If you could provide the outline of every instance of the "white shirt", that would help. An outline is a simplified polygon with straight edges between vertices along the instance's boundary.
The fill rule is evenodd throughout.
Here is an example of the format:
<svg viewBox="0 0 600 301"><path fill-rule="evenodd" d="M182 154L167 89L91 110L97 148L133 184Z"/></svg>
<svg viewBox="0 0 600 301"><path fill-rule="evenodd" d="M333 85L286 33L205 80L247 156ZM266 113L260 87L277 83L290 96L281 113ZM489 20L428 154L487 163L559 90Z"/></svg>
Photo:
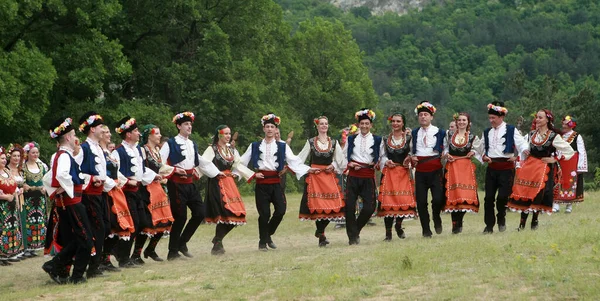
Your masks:
<svg viewBox="0 0 600 301"><path fill-rule="evenodd" d="M556 154L558 157L562 156L565 160L569 160L570 159L574 156L575 152L569 143L568 143L563 139L561 135L556 135L552 142L552 146L556 149ZM537 142L540 143L543 141L537 141L537 140L543 138L536 135L534 136L536 137L530 137L528 133L524 138L527 143L531 143L531 139L536 139L536 143ZM527 157L523 155L522 157Z"/></svg>
<svg viewBox="0 0 600 301"><path fill-rule="evenodd" d="M234 149L233 154L234 156L234 160L231 171L235 174L243 177L247 180L253 177L254 172L245 166L239 163L241 159L238 150ZM210 162L214 159L215 155L213 148L210 145L205 151L202 156L206 160Z"/></svg>
<svg viewBox="0 0 600 301"><path fill-rule="evenodd" d="M588 172L587 161L587 152L586 152L584 143L583 138L579 134L576 139L577 147L577 152L579 153L577 169L577 172ZM568 141L569 137L575 132L572 130L562 135L563 140Z"/></svg>
<svg viewBox="0 0 600 301"><path fill-rule="evenodd" d="M425 157L428 157L440 155L438 151L433 149L437 143L437 138L435 135L439 132L439 128L433 125L429 125L428 127L420 127L417 133L417 137L412 137L411 144L411 154L412 152L412 145L416 144L416 151L413 155ZM447 149L447 142L445 139L443 142L443 149Z"/></svg>
<svg viewBox="0 0 600 301"><path fill-rule="evenodd" d="M259 170L272 171L276 171L279 166L279 162L275 162L277 158L276 154L278 150L278 145L274 139L267 143L264 138L259 145L260 154L258 164ZM310 167L301 162L300 158L294 155L290 147L287 144L285 152L287 165L296 175L297 179L299 179L309 171ZM246 166L250 163L252 152L252 143L246 150L246 152L240 157L240 164Z"/></svg>
<svg viewBox="0 0 600 301"><path fill-rule="evenodd" d="M344 153L344 151L337 141L335 142L337 143L331 146L335 148L334 151L332 164L337 174L341 174L346 166L347 162ZM307 140L303 148L298 155L301 161L301 162L305 162L310 154L311 150L309 141ZM317 138L315 138L315 142L320 149L328 149L328 143L323 143Z"/></svg>
<svg viewBox="0 0 600 301"><path fill-rule="evenodd" d="M131 145L125 141L122 141L122 146L125 150L128 156L131 157L131 170L134 174L130 179L140 182L144 185L148 185L151 184L156 176L155 172L149 168L145 168L145 173L143 168L144 160L141 155L136 146L137 145ZM116 148L112 153L112 157L115 159L120 171L120 162L125 158L121 158Z"/></svg>
<svg viewBox="0 0 600 301"><path fill-rule="evenodd" d="M180 135L174 136L175 142L181 147L181 153L185 158L184 160L171 166L182 168L186 170L195 169L200 173L205 175L211 178L216 177L220 172L216 166L212 162L207 160L198 154L199 165L195 167L195 151L193 142L191 140ZM170 152L170 148L168 143L164 143L160 150L160 155L163 160L168 160Z"/></svg>
<svg viewBox="0 0 600 301"><path fill-rule="evenodd" d="M506 135L506 123L502 122L497 128L492 127L488 133L489 143L489 147L487 156L491 158L509 158L515 156L514 152L507 153L503 153L504 149L506 148L505 143L506 138L502 137ZM523 137L516 128L513 136L514 144L517 150L517 155L522 153L524 151L529 149L529 143ZM484 149L480 151L485 155L485 137L483 137L484 142L482 145Z"/></svg>
<svg viewBox="0 0 600 301"><path fill-rule="evenodd" d="M117 185L114 180L107 177L106 160L102 149L98 142L93 140L88 137L86 141L90 147L91 152L95 155L95 168L99 175L94 176L103 181L105 180L103 190L107 192ZM75 158L76 162L77 162L81 165L84 159L84 154L81 150ZM86 187L82 188L86 190Z"/></svg>
<svg viewBox="0 0 600 301"><path fill-rule="evenodd" d="M74 198L74 185L73 180L70 173L71 165L71 157L73 154L73 150L65 147L60 147L60 150L63 150L68 153L61 154L57 159L56 156L56 152L52 157L52 165L54 160L58 160L57 162L56 175L56 179L65 192L70 198ZM52 182L53 172L51 169L43 178L43 183L48 195L52 195L59 187L51 187ZM83 179L82 174L78 175Z"/></svg>
<svg viewBox="0 0 600 301"><path fill-rule="evenodd" d="M360 132L356 134L353 142L354 144L352 153L347 160L346 165L351 161L353 161L365 164L377 164L384 153L384 144L382 141L379 146L379 158L374 159L372 153L373 153L374 137L370 132L363 136ZM343 153L347 157L347 153L348 143L346 143Z"/></svg>

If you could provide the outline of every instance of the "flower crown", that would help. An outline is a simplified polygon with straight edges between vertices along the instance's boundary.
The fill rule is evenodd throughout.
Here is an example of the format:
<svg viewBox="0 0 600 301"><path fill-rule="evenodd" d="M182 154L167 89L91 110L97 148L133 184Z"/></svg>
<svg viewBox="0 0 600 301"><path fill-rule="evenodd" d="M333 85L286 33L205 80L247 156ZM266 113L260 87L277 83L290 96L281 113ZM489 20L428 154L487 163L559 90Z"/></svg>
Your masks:
<svg viewBox="0 0 600 301"><path fill-rule="evenodd" d="M402 118L404 123L404 116L402 114L398 113L395 113L391 115L387 118L388 123L391 123L393 119L393 117L398 116Z"/></svg>
<svg viewBox="0 0 600 301"><path fill-rule="evenodd" d="M116 133L120 134L132 127L136 122L135 118L130 118L128 121L123 124L122 124L117 128L115 129Z"/></svg>
<svg viewBox="0 0 600 301"><path fill-rule="evenodd" d="M374 120L375 120L376 115L375 112L369 109L363 109L365 110L361 110L355 113L355 118L358 120L360 116L367 115L369 119Z"/></svg>
<svg viewBox="0 0 600 301"><path fill-rule="evenodd" d="M433 114L435 114L436 110L437 110L434 105L429 102L423 102L416 106L415 110L414 111L417 116L419 112L419 109L426 108Z"/></svg>
<svg viewBox="0 0 600 301"><path fill-rule="evenodd" d="M569 127L574 128L577 126L577 122L576 119L569 115L568 115L564 117L564 121L568 122L566 123Z"/></svg>
<svg viewBox="0 0 600 301"><path fill-rule="evenodd" d="M60 125L53 130L51 130L49 131L50 135L50 137L54 139L56 138L72 124L72 119L70 118L66 118Z"/></svg>
<svg viewBox="0 0 600 301"><path fill-rule="evenodd" d="M487 105L487 108L495 111L500 113L507 114L508 110L504 107L500 106L496 106L490 103L490 104Z"/></svg>
<svg viewBox="0 0 600 301"><path fill-rule="evenodd" d="M270 114L264 115L261 119L261 125L264 126L267 121L273 119L274 123L277 125L279 125L281 120L280 121L280 117L276 116L276 115L272 113Z"/></svg>
<svg viewBox="0 0 600 301"><path fill-rule="evenodd" d="M459 116L460 116L459 113L454 113L452 117L453 117L453 120L458 120Z"/></svg>
<svg viewBox="0 0 600 301"><path fill-rule="evenodd" d="M92 124L97 120L103 120L103 118L101 115L95 114L97 115L92 115L87 118L84 122L80 124L79 129L80 132L83 132L86 126L88 126Z"/></svg>
<svg viewBox="0 0 600 301"><path fill-rule="evenodd" d="M190 117L192 121L192 123L195 119L195 117L194 113L186 111L175 115L172 120L173 123L176 123L177 121L185 116Z"/></svg>
<svg viewBox="0 0 600 301"><path fill-rule="evenodd" d="M318 126L319 124L319 120L322 119L328 120L329 119L325 116L320 116L318 117L313 119L315 126Z"/></svg>
<svg viewBox="0 0 600 301"><path fill-rule="evenodd" d="M25 145L23 148L24 151L28 153L31 149L35 147L35 148L39 148L39 144L36 142L30 142L26 144Z"/></svg>

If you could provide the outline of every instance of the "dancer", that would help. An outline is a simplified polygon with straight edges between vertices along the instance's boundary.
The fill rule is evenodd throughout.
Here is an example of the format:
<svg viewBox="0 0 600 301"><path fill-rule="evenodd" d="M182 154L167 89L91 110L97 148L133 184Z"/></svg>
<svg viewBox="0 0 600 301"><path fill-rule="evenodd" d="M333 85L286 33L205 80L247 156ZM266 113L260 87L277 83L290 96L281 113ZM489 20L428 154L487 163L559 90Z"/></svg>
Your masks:
<svg viewBox="0 0 600 301"><path fill-rule="evenodd" d="M47 204L46 192L43 186L43 177L48 170L39 159L39 145L35 142L28 142L23 148L26 155L26 160L22 167L25 184L23 185L24 193L24 203L21 217L24 241L24 257L34 257L38 255L34 252L38 250L43 250L46 237L46 202Z"/></svg>

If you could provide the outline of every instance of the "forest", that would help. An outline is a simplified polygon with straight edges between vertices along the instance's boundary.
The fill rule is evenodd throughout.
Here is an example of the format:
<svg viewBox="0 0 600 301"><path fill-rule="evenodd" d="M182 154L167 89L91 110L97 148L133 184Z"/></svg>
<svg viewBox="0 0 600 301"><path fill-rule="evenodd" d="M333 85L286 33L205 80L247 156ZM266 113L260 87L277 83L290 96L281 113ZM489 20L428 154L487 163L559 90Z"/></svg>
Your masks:
<svg viewBox="0 0 600 301"><path fill-rule="evenodd" d="M259 118L268 111L282 116L282 134L294 129L295 137L292 147L298 152L305 138L315 134L311 119L322 114L329 116L331 136L338 136L340 129L353 122L353 112L363 107L374 107L378 115L374 132L385 135L388 130L384 116L393 111L405 112L410 127L417 126L412 110L420 100L429 100L439 108L434 123L445 129L454 112L468 111L471 115L474 130L480 132L488 125L485 105L494 100L504 101L509 110L508 123L515 123L522 117L521 131L528 132L533 112L541 108L550 108L560 120L566 113L574 116L587 147L591 181L600 160L600 132L594 121L600 106L600 7L594 0L448 1L430 5L401 16L394 13L373 16L366 6L343 11L325 1L315 0L175 0L171 1L87 0L76 1L58 0L5 0L0 3L0 129L0 145L34 140L42 144L42 155L48 158L55 148L47 134L47 126L60 115L71 115L76 121L85 111L93 110L102 114L110 125L126 115L134 116L141 124L152 123L161 127L166 135L175 135L175 128L170 122L172 116L183 109L196 112L195 137L203 148L218 124L227 124L241 135L238 144L241 149L262 134ZM597 185L588 180L588 187Z"/></svg>

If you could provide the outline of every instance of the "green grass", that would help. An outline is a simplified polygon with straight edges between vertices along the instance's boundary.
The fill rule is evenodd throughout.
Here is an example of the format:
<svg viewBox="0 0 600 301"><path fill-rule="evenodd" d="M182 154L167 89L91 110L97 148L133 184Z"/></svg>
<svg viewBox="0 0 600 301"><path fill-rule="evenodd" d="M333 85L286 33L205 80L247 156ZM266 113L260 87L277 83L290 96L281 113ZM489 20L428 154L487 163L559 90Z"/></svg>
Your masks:
<svg viewBox="0 0 600 301"><path fill-rule="evenodd" d="M250 223L233 230L224 242L227 254L217 257L209 255L215 226L201 225L189 246L195 257L186 261L157 263L148 261L144 267L110 274L104 278L91 280L86 284L78 286L56 286L41 269L44 258L29 259L8 267L0 267L0 300L61 300L66 299L89 300L277 300L392 300L403 299L426 300L594 300L600 299L600 234L598 230L600 222L600 192L587 193L585 202L575 207L571 215L562 213L540 216L540 228L536 231L517 232L519 213L508 213L507 232L483 236L483 213L466 215L463 234L450 235L450 215L443 215L445 233L423 240L418 220L404 222L407 239L385 243L383 221L376 218L377 225L365 227L361 235L361 245L349 247L345 231L328 227L327 235L331 243L327 248L318 248L313 223L298 221L299 195L288 195L288 213L274 238L279 248L265 253L258 251L257 215L252 196L245 197ZM162 257L166 257L167 240L162 240L157 251Z"/></svg>

